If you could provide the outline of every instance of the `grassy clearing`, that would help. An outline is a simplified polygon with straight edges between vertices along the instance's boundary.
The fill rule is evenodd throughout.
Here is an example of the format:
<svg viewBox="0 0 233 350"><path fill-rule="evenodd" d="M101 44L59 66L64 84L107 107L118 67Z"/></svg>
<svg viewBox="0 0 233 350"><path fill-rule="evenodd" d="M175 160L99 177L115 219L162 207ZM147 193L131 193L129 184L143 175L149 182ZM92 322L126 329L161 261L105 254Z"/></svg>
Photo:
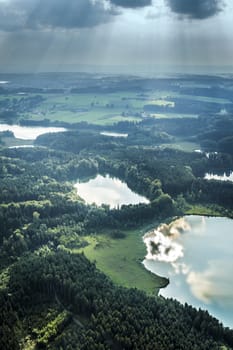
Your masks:
<svg viewBox="0 0 233 350"><path fill-rule="evenodd" d="M227 104L231 104L231 103L228 99L212 97L203 96L189 95L179 94L175 94L177 95L173 97L175 97L183 99L191 100L200 102L213 103L223 104L223 105Z"/></svg>
<svg viewBox="0 0 233 350"><path fill-rule="evenodd" d="M33 145L33 141L31 140L25 140L19 139L12 137L3 137L1 138L2 140L5 148L6 147L20 146L25 145Z"/></svg>
<svg viewBox="0 0 233 350"><path fill-rule="evenodd" d="M16 94L12 94L10 95L0 95L0 101L3 101L8 99L11 100L16 99L18 100L22 98L24 96Z"/></svg>
<svg viewBox="0 0 233 350"><path fill-rule="evenodd" d="M175 103L171 101L160 99L156 99L158 100L152 100L147 102L147 104L161 106L168 106L172 108L175 107Z"/></svg>
<svg viewBox="0 0 233 350"><path fill-rule="evenodd" d="M195 215L212 216L222 216L221 210L220 212L216 206L216 208L200 205L202 204L198 204L190 207L185 211L185 214L190 215Z"/></svg>
<svg viewBox="0 0 233 350"><path fill-rule="evenodd" d="M89 244L89 245L84 248L73 250L73 252L79 252L83 251L87 258L92 261L96 261L96 266L116 283L129 288L137 288L143 290L149 294L158 294L159 288L165 283L164 279L149 272L143 267L142 262L146 252L146 248L142 241L142 236L143 232L140 230L126 231L126 237L122 239L114 239L109 237L107 233L99 235L92 235L85 237Z"/></svg>
<svg viewBox="0 0 233 350"><path fill-rule="evenodd" d="M183 151L189 152L193 152L198 149L200 149L200 145L198 143L192 142L183 141L182 138L180 141L179 139L175 141L175 142L167 144L163 144L163 145L159 147L166 148L171 148Z"/></svg>

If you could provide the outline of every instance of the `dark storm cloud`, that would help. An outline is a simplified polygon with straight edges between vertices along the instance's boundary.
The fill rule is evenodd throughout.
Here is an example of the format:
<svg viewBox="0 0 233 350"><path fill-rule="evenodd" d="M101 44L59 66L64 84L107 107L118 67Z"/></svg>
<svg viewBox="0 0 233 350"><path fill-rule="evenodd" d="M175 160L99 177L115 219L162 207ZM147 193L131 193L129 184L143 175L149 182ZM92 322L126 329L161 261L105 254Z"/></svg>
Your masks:
<svg viewBox="0 0 233 350"><path fill-rule="evenodd" d="M152 4L152 0L110 0L112 4L123 7L128 8L135 8L149 6Z"/></svg>
<svg viewBox="0 0 233 350"><path fill-rule="evenodd" d="M203 19L214 16L222 10L223 4L222 0L167 0L167 2L172 11L182 16L184 16L188 17L192 19Z"/></svg>
<svg viewBox="0 0 233 350"><path fill-rule="evenodd" d="M103 0L22 0L10 0L7 2L2 2L0 5L0 29L2 30L11 31L25 29L63 28L68 29L76 28L91 27L110 21L114 15L119 13L110 6L106 6L107 2Z"/></svg>

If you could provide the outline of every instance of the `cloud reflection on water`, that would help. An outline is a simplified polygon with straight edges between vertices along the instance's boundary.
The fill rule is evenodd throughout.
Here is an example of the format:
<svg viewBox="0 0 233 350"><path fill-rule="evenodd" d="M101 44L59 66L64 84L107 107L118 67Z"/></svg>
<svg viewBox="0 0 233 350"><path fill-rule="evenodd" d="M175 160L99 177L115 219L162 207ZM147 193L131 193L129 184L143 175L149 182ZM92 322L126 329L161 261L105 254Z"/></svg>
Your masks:
<svg viewBox="0 0 233 350"><path fill-rule="evenodd" d="M200 300L207 304L214 303L221 305L224 307L233 306L233 297L232 293L233 279L233 275L229 274L229 270L233 272L233 261L225 260L221 260L217 259L208 262L208 267L204 271L200 272L191 271L187 277L187 282L190 286L192 292L195 297Z"/></svg>
<svg viewBox="0 0 233 350"><path fill-rule="evenodd" d="M74 186L77 190L78 195L85 200L85 202L90 204L94 203L99 206L103 204L109 205L111 208L115 208L120 207L123 205L136 204L143 203L148 204L150 200L130 190L127 184L116 178L112 178L109 176L104 176L98 175L93 179L91 179L87 182L77 182Z"/></svg>
<svg viewBox="0 0 233 350"><path fill-rule="evenodd" d="M232 290L233 282L233 258L232 247L233 241L232 228L233 221L229 219L224 218L193 216L188 216L174 221L168 225L164 224L144 235L143 239L147 249L147 254L143 263L145 267L152 272L170 279L170 284L165 288L160 290L160 294L166 297L174 297L183 303L187 302L197 307L206 308L214 315L223 321L228 326L233 327L232 321L233 307L233 294Z"/></svg>

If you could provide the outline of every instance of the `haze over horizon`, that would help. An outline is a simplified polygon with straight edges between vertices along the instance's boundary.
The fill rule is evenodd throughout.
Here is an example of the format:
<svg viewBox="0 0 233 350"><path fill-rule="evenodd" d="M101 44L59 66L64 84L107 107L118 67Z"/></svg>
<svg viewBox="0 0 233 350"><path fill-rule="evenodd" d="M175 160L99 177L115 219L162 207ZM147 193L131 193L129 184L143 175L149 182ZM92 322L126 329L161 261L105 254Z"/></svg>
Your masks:
<svg viewBox="0 0 233 350"><path fill-rule="evenodd" d="M86 71L141 72L182 72L233 72L233 29L232 21L233 15L233 3L229 0L78 0L0 0L0 69L2 73L9 72L75 71L80 70Z"/></svg>

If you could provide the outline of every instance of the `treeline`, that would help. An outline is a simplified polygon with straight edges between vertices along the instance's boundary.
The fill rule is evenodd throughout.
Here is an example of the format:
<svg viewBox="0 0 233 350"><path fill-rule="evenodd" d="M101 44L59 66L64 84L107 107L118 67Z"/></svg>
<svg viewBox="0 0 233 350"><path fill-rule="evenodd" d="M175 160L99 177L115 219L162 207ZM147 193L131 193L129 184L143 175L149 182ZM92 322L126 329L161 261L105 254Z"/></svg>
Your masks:
<svg viewBox="0 0 233 350"><path fill-rule="evenodd" d="M177 136L183 138L188 141L200 142L201 146L208 151L217 151L225 153L231 153L231 143L224 143L224 141L230 141L224 139L231 137L233 130L233 120L231 115L222 117L212 114L207 116L203 115L197 118L188 118L156 119L148 118L137 124L125 122L120 123L112 127L106 127L105 130L124 132L128 133L128 138L119 138L106 136L100 134L101 128L98 126L91 126L85 123L78 123L71 126L77 131L69 131L65 133L53 134L45 134L38 137L36 141L36 145L46 146L52 148L75 153L79 152L84 149L95 149L101 151L105 149L114 150L119 147L142 146L152 146L160 145L164 143L168 144L174 141ZM64 124L55 124L58 126L68 126ZM26 125L29 122L25 121ZM43 123L46 123L46 119Z"/></svg>
<svg viewBox="0 0 233 350"><path fill-rule="evenodd" d="M136 127L132 127L132 130L130 130L127 138L120 138L102 135L96 130L89 130L85 129L80 131L80 128L75 131L68 131L64 133L55 134L45 134L40 136L36 139L35 144L41 146L45 146L54 149L58 149L63 151L77 153L83 150L94 150L101 152L107 149L113 151L119 147L142 146L153 146L165 143L170 143L174 139L166 133L154 130L144 130ZM117 128L113 128L117 131L121 131L121 127Z"/></svg>
<svg viewBox="0 0 233 350"><path fill-rule="evenodd" d="M212 86L208 87L190 87L182 88L180 91L181 93L185 95L204 96L208 97L217 98L227 99L230 101L232 101L232 93L231 88L227 87L214 86L212 83Z"/></svg>
<svg viewBox="0 0 233 350"><path fill-rule="evenodd" d="M115 138L108 139L110 138L95 132L86 132L76 130L78 131L69 131L64 133L54 134L55 135L49 134L45 134L38 137L35 141L36 145L46 146L54 149L58 149L63 151L77 153L84 149L93 149L94 146L99 150L104 149L107 147L110 149L114 149L122 142Z"/></svg>
<svg viewBox="0 0 233 350"><path fill-rule="evenodd" d="M11 95L9 98L5 98L0 100L0 117L3 121L12 124L10 123L15 123L19 117L21 113L29 112L31 111L42 103L45 99L45 98L40 95L34 95L23 97L19 97L19 94L17 97L11 98ZM38 91L34 91L35 93Z"/></svg>
<svg viewBox="0 0 233 350"><path fill-rule="evenodd" d="M194 181L191 188L191 192L187 193L189 200L194 202L197 201L200 203L215 203L230 210L227 214L232 217L233 201L233 183L229 181L230 182L210 180L206 181L201 179L197 179L199 180Z"/></svg>
<svg viewBox="0 0 233 350"><path fill-rule="evenodd" d="M81 349L85 350L98 349L152 349L157 348L161 350L218 349L224 345L233 347L233 332L222 325L206 311L197 310L187 304L183 305L173 300L166 300L161 297L150 297L135 289L126 289L114 286L104 275L97 271L93 263L89 262L83 255L74 255L64 252L51 253L47 251L39 255L30 255L20 260L10 269L8 286L0 292L1 314L0 318L2 337L0 337L0 346L5 350L13 350L20 349L20 341L25 334L37 344L38 348L57 349ZM30 326L25 320L25 315L29 316L33 309L34 304L44 303L46 297L48 303L58 302L60 314L49 327L34 331L33 318ZM71 316L67 315L68 310Z"/></svg>
<svg viewBox="0 0 233 350"><path fill-rule="evenodd" d="M200 143L202 149L208 152L219 152L229 154L232 156L232 150L233 118L233 114L225 109L219 108L219 112L223 109L223 115L220 113L206 113L202 110L198 118L189 118L151 119L144 120L140 123L141 129L148 130L151 132L166 133L172 137L181 137L185 140L192 141Z"/></svg>

